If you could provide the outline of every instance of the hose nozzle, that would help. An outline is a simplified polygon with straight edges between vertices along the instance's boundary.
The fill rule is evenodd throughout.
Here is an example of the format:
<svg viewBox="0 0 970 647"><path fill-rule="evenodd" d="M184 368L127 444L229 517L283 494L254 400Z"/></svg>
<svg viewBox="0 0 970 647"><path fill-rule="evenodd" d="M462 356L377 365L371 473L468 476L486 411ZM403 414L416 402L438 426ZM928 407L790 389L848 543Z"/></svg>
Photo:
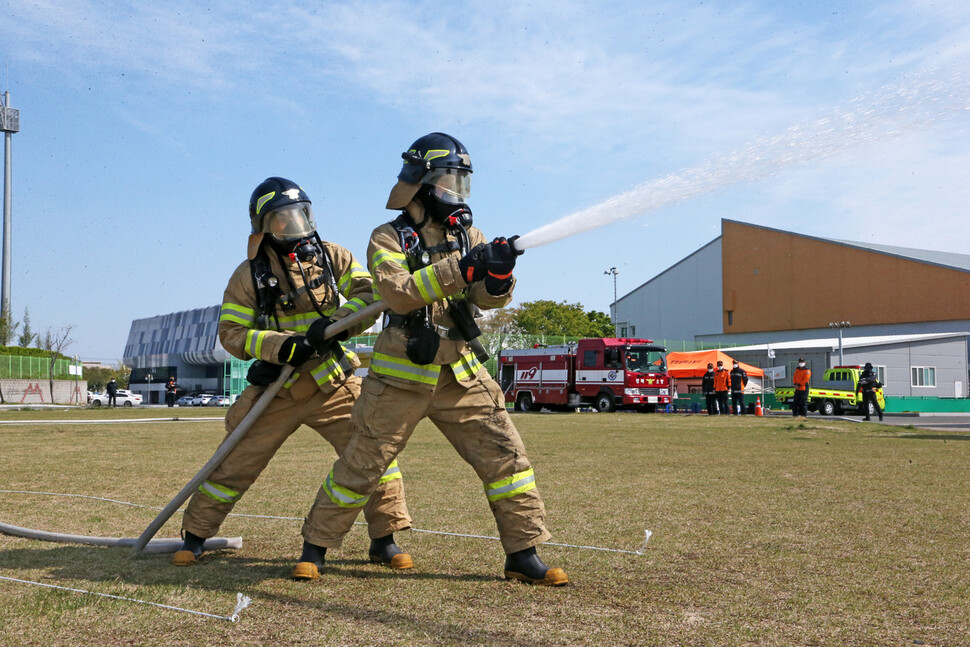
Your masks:
<svg viewBox="0 0 970 647"><path fill-rule="evenodd" d="M524 255L524 249L520 250L516 246L514 242L520 238L519 234L507 239L508 244L514 253L518 256Z"/></svg>

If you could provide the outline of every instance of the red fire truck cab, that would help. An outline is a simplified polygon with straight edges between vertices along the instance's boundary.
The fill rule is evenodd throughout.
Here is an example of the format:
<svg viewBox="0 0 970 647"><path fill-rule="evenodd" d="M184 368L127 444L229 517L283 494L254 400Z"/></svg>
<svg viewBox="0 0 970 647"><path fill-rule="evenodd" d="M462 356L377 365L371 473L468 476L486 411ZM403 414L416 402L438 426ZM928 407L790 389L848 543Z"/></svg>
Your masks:
<svg viewBox="0 0 970 647"><path fill-rule="evenodd" d="M568 345L501 351L498 360L500 383L507 401L514 402L516 411L538 410L543 406L556 410L573 410L581 406L593 406L597 411L608 412L620 408L631 408L651 412L671 402L670 378L667 374L665 348L653 345L649 339L602 338L598 339L583 339Z"/></svg>

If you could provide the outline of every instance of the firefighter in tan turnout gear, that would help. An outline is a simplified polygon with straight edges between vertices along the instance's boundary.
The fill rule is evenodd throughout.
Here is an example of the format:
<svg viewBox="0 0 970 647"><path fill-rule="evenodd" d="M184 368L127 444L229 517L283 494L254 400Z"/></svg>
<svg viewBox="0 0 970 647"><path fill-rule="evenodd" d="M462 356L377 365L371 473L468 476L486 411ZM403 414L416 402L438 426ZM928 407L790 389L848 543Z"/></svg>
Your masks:
<svg viewBox="0 0 970 647"><path fill-rule="evenodd" d="M320 548L319 553L339 546L360 510L373 496L382 474L404 448L416 425L427 416L480 477L506 553L505 577L530 583L555 586L567 584L567 574L560 568L550 568L537 556L535 547L551 537L544 523L545 511L522 440L505 409L502 392L482 365L487 357L478 339L473 310L503 307L511 300L515 252L503 237L486 244L483 234L471 225L471 212L465 203L469 193L471 165L467 151L457 139L439 132L418 139L402 157L406 160L386 207L401 212L397 219L374 230L367 251L376 291L389 307L353 416L356 433L335 463L316 499L303 537Z"/></svg>
<svg viewBox="0 0 970 647"><path fill-rule="evenodd" d="M246 377L251 383L226 413L226 429L231 434L269 384L276 380L287 362L296 369L250 430L194 494L184 514L182 524L184 543L171 562L178 566L194 564L201 554L204 540L215 535L227 514L260 474L282 444L302 423L312 428L342 453L354 432L350 412L360 392L360 379L352 373L361 364L352 353L343 351L336 339L324 340L326 326L370 304L374 299L371 276L344 247L319 239L309 198L301 188L289 180L272 176L255 188L249 205L252 226L247 259L235 270L225 291L218 330L222 346L236 357L256 360ZM375 481L376 489L364 507L371 540L370 559L397 569L410 568L413 561L394 543L393 532L411 527L397 461L389 462ZM291 574L296 579L317 579L314 546L306 547L304 563ZM345 339L370 325L369 320L336 336ZM311 527L319 523L311 514L305 524Z"/></svg>

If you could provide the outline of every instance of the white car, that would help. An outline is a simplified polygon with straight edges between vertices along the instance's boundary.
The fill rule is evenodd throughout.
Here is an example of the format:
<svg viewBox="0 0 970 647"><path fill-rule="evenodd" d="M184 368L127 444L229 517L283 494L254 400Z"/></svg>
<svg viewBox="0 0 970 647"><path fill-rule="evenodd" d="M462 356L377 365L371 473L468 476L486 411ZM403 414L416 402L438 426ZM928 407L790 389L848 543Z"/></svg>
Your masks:
<svg viewBox="0 0 970 647"><path fill-rule="evenodd" d="M143 396L139 394L134 394L127 390L119 389L116 392L116 402L118 406L122 406L129 407L141 405ZM108 395L104 393L102 394L92 394L90 401L90 405L95 407L108 406Z"/></svg>
<svg viewBox="0 0 970 647"><path fill-rule="evenodd" d="M212 394L202 393L195 396L192 401L192 406L205 406L213 396Z"/></svg>
<svg viewBox="0 0 970 647"><path fill-rule="evenodd" d="M181 397L177 400L175 404L180 407L191 406L194 399L194 396L186 395Z"/></svg>
<svg viewBox="0 0 970 647"><path fill-rule="evenodd" d="M227 406L230 404L228 396L222 395L214 395L205 405L211 407L223 406Z"/></svg>

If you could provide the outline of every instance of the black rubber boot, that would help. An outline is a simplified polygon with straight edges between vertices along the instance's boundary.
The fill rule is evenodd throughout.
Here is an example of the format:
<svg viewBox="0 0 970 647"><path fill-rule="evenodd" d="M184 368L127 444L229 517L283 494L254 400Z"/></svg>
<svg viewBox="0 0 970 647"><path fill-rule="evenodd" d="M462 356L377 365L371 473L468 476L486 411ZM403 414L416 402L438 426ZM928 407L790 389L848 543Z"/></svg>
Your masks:
<svg viewBox="0 0 970 647"><path fill-rule="evenodd" d="M393 534L380 538L372 539L369 551L369 558L372 563L379 563L390 567L397 570L407 569L413 567L413 562L409 554L406 553L395 543Z"/></svg>
<svg viewBox="0 0 970 647"><path fill-rule="evenodd" d="M302 553L298 563L294 568L290 576L296 580L314 580L319 578L319 572L323 566L327 549L304 541Z"/></svg>
<svg viewBox="0 0 970 647"><path fill-rule="evenodd" d="M204 550L205 538L197 536L190 532L185 531L183 537L183 546L173 556L171 563L176 566L186 566L194 564L201 556Z"/></svg>
<svg viewBox="0 0 970 647"><path fill-rule="evenodd" d="M561 586L568 583L568 578L564 570L560 568L550 568L538 557L535 546L524 550L508 554L506 559L504 572L506 579L515 579L527 583L548 586Z"/></svg>

